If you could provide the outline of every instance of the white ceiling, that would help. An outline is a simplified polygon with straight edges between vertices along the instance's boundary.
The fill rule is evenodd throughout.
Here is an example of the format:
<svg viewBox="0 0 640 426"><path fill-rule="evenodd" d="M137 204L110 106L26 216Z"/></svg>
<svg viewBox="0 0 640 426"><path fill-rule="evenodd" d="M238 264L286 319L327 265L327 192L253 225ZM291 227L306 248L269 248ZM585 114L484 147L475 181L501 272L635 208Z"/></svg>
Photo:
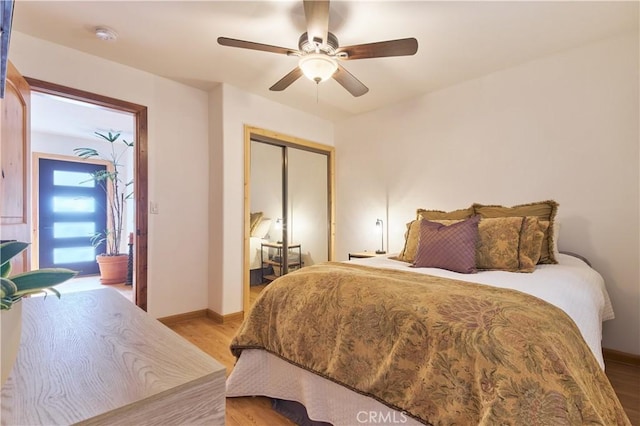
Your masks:
<svg viewBox="0 0 640 426"><path fill-rule="evenodd" d="M270 53L219 46L216 41L218 35L284 47L297 48L297 39L305 30L302 1L50 1L16 0L12 29L207 90L222 82L327 119L339 120L496 71L598 40L638 29L639 5L637 1L616 2L568 1L496 1L335 1L331 2L330 31L336 34L342 46L415 36L419 44L416 56L368 59L343 62L343 66L370 88L370 92L356 99L333 80L320 84L301 78L283 92L271 92L267 89L297 65L297 58ZM96 26L112 27L120 35L116 42L99 41L92 33Z"/></svg>
<svg viewBox="0 0 640 426"><path fill-rule="evenodd" d="M130 141L134 139L134 118L132 114L46 94L32 92L30 108L31 116L31 131L83 139L98 140L94 132L106 133L110 132L121 133L122 139Z"/></svg>

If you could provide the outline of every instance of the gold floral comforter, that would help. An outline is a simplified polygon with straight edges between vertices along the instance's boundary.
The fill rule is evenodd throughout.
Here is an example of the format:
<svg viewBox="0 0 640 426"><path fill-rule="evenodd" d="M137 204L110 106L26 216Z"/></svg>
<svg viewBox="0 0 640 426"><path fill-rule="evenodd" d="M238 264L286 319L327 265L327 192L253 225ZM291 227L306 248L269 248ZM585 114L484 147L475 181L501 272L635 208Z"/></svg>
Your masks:
<svg viewBox="0 0 640 426"><path fill-rule="evenodd" d="M440 425L498 424L503 425L625 425L630 424L607 378L571 319L561 310L539 299L521 292L408 272L329 262L304 268L273 281L261 294L231 344L232 351L237 358L246 347L264 349L289 362L377 400L427 424Z"/></svg>

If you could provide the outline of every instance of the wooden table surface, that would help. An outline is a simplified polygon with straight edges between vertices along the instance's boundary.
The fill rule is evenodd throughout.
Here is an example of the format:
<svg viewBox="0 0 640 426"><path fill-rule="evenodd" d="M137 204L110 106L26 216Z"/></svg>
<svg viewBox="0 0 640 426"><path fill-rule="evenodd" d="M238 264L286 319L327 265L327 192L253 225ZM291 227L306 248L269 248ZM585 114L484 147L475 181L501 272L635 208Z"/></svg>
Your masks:
<svg viewBox="0 0 640 426"><path fill-rule="evenodd" d="M60 300L51 296L24 299L21 348L15 366L2 389L0 423L6 425L120 424L124 425L193 424L223 425L225 406L225 367L196 347L134 305L112 288L64 294Z"/></svg>

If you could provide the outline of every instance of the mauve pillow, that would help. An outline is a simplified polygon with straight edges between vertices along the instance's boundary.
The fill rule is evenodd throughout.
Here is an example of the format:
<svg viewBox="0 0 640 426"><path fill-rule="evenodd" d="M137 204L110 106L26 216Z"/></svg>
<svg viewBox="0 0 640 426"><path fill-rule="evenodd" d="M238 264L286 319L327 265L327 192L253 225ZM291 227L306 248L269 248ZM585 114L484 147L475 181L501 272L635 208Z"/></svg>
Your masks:
<svg viewBox="0 0 640 426"><path fill-rule="evenodd" d="M474 216L470 218L448 226L426 220L421 221L420 237L414 265L416 267L434 267L461 273L476 273L476 245L478 237L478 224L481 216Z"/></svg>

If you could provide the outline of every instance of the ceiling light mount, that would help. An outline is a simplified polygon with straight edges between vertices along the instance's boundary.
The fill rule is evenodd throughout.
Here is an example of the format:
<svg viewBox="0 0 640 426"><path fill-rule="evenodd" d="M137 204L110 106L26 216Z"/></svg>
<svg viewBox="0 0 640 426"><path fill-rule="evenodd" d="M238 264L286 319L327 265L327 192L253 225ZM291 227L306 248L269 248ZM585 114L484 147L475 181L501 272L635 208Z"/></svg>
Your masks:
<svg viewBox="0 0 640 426"><path fill-rule="evenodd" d="M99 39L105 41L113 41L117 40L118 35L115 31L107 27L101 26L95 28L95 36Z"/></svg>
<svg viewBox="0 0 640 426"><path fill-rule="evenodd" d="M334 55L339 45L337 37L333 33L329 32L327 34L327 41L325 44L321 44L315 41L309 41L307 31L300 36L298 44L299 50L306 53L320 52L325 53L329 55Z"/></svg>

